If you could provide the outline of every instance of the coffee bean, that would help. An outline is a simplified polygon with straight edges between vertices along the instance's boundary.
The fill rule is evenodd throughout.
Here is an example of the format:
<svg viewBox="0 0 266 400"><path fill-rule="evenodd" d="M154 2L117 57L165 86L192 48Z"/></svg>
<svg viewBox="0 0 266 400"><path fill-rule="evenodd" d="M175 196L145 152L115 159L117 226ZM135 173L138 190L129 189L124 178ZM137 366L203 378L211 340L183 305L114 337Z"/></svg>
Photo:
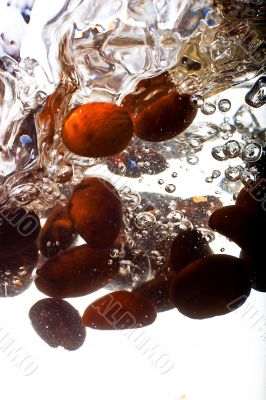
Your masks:
<svg viewBox="0 0 266 400"><path fill-rule="evenodd" d="M191 318L198 319L208 318L225 314L240 306L246 300L250 293L251 287L251 280L247 265L244 261L232 256L226 255L210 255L210 256L196 260L180 271L173 280L171 284L169 293L171 301L175 304L178 310L183 314Z"/></svg>
<svg viewBox="0 0 266 400"><path fill-rule="evenodd" d="M149 325L155 321L157 313L155 305L148 299L136 293L124 291L118 291L106 295L98 299L88 306L83 315L82 319L84 324L90 328L106 330L119 329L134 329Z"/></svg>
<svg viewBox="0 0 266 400"><path fill-rule="evenodd" d="M122 222L122 207L119 195L115 188L108 182L102 179L93 177L84 178L75 188L69 203L69 212L75 224L77 231L90 247L103 249L111 246L115 241L121 228Z"/></svg>
<svg viewBox="0 0 266 400"><path fill-rule="evenodd" d="M81 318L77 310L64 300L52 298L46 298L35 303L31 308L29 312L29 317L33 327L37 333L49 346L54 347L60 346L68 350L76 350L84 343L86 335L85 327L82 323Z"/></svg>

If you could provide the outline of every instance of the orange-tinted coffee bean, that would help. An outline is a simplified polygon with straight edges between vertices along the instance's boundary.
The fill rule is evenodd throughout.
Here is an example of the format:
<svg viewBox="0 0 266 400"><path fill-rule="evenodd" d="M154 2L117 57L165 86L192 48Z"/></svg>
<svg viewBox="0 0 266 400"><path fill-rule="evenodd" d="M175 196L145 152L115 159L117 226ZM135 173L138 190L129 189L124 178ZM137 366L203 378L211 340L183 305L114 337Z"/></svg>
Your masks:
<svg viewBox="0 0 266 400"><path fill-rule="evenodd" d="M180 312L188 317L198 319L208 318L225 314L235 309L245 302L251 291L251 282L247 264L243 260L227 255L212 255L192 262L178 273L171 283L169 292L170 298Z"/></svg>
<svg viewBox="0 0 266 400"><path fill-rule="evenodd" d="M59 253L59 251L68 249L75 240L77 236L75 230L73 221L71 220L66 207L61 206L57 206L50 211L49 215L43 228L42 229L40 237L40 248L41 252L45 257L49 258L53 257Z"/></svg>
<svg viewBox="0 0 266 400"><path fill-rule="evenodd" d="M38 259L38 250L36 244L35 244L22 250L19 254L15 254L14 256L4 257L0 257L0 297L11 297L16 296L24 292L31 284L33 282L32 273L34 269L37 265Z"/></svg>
<svg viewBox="0 0 266 400"><path fill-rule="evenodd" d="M7 207L0 210L0 257L5 257L12 256L18 253L23 249L32 245L37 238L39 234L40 228L40 221L37 215L32 211L27 211L21 207Z"/></svg>
<svg viewBox="0 0 266 400"><path fill-rule="evenodd" d="M260 214L251 209L240 206L226 206L214 212L211 216L209 222L209 226L216 231L233 241L250 255L254 255L256 257L263 257L265 242L263 233L265 230L266 225L265 220L261 218Z"/></svg>
<svg viewBox="0 0 266 400"><path fill-rule="evenodd" d="M197 112L197 107L192 103L190 95L177 93L176 91L172 91L171 93L159 99L145 109L139 114L137 116L134 121L135 129L135 134L142 140L153 142L162 142L173 138L185 130L192 122L196 116Z"/></svg>
<svg viewBox="0 0 266 400"><path fill-rule="evenodd" d="M133 135L133 124L130 116L126 110L121 107L111 103L88 103L80 106L71 111L64 121L62 132L62 139L67 148L74 153L81 156L90 157L105 157L114 155L119 153L127 147Z"/></svg>
<svg viewBox="0 0 266 400"><path fill-rule="evenodd" d="M101 248L101 249L109 247L115 242L121 228L122 222L122 207L119 195L115 188L108 182L102 179L93 177L84 178L75 188L69 203L69 212L75 224L77 231L87 244L93 248Z"/></svg>
<svg viewBox="0 0 266 400"><path fill-rule="evenodd" d="M149 281L144 283L136 289L133 292L138 293L147 298L151 300L155 305L157 309L157 312L161 312L169 310L175 308L175 306L172 302L169 297L169 290L170 284L175 275L176 274L169 274L164 276L160 276Z"/></svg>
<svg viewBox="0 0 266 400"><path fill-rule="evenodd" d="M117 272L118 267L114 261L109 262L109 250L93 250L86 245L82 245L71 249L47 261L42 267L37 270L37 275L35 281L36 286L40 291L49 296L61 298L82 296L93 292L105 286Z"/></svg>
<svg viewBox="0 0 266 400"><path fill-rule="evenodd" d="M139 294L125 291L118 291L106 295L98 299L88 306L83 315L82 319L84 324L90 328L106 330L119 329L133 329L142 327L153 323L157 315L155 305L148 299Z"/></svg>
<svg viewBox="0 0 266 400"><path fill-rule="evenodd" d="M82 323L81 318L78 312L74 307L64 300L52 298L46 298L35 303L31 308L29 312L29 317L33 327L37 333L49 346L54 347L60 346L68 350L77 350L85 342L86 332L84 325Z"/></svg>
<svg viewBox="0 0 266 400"><path fill-rule="evenodd" d="M171 269L175 272L179 271L191 262L195 260L212 254L212 251L207 241L203 236L201 232L194 229L189 229L179 233L177 237L173 241L170 254L170 261Z"/></svg>

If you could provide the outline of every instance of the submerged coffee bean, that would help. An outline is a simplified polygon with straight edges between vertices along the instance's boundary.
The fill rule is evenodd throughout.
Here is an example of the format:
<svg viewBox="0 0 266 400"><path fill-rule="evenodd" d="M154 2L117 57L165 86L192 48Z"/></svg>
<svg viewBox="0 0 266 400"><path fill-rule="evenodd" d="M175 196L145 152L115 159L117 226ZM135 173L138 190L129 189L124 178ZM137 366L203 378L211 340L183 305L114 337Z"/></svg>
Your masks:
<svg viewBox="0 0 266 400"><path fill-rule="evenodd" d="M248 189L244 188L240 191L236 200L236 205L239 206L246 207L244 208L250 209L260 214L262 218L266 219L266 181L261 181L252 187Z"/></svg>
<svg viewBox="0 0 266 400"><path fill-rule="evenodd" d="M33 327L37 333L49 346L54 347L60 346L68 350L76 350L84 343L86 335L85 327L82 323L81 318L77 310L64 300L52 298L48 298L39 301L32 306L29 312L29 317Z"/></svg>
<svg viewBox="0 0 266 400"><path fill-rule="evenodd" d="M124 291L118 291L106 295L98 299L88 306L83 315L82 319L84 324L90 328L106 330L125 329L133 329L143 327L153 323L157 315L155 305L148 299L137 293Z"/></svg>
<svg viewBox="0 0 266 400"><path fill-rule="evenodd" d="M255 290L262 292L266 292L266 271L264 259L263 260L255 257L250 257L242 250L240 254L240 258L244 260L244 261L248 263L251 275L252 287Z"/></svg>
<svg viewBox="0 0 266 400"><path fill-rule="evenodd" d="M211 255L192 262L178 273L171 283L169 292L170 298L181 313L191 318L198 319L208 318L225 314L242 305L249 295L251 290L251 282L247 264L243 260L227 255Z"/></svg>
<svg viewBox="0 0 266 400"><path fill-rule="evenodd" d="M209 226L214 230L225 236L235 242L240 247L250 255L263 259L265 241L263 233L266 227L266 221L257 213L253 210L242 206L226 206L214 212L211 216L209 222Z"/></svg>
<svg viewBox="0 0 266 400"><path fill-rule="evenodd" d="M91 248L102 249L110 247L115 241L121 228L122 222L122 207L119 195L115 188L108 182L100 178L93 177L89 177L83 179L75 188L69 203L69 211L72 219L79 234L87 243Z"/></svg>
<svg viewBox="0 0 266 400"><path fill-rule="evenodd" d="M113 277L117 272L118 265L109 258L109 250L94 250L85 244L71 249L47 261L42 267L37 270L37 276L35 280L35 284L40 291L49 296L61 298L82 296L93 292L103 287L110 282Z"/></svg>
<svg viewBox="0 0 266 400"><path fill-rule="evenodd" d="M143 140L153 142L162 142L173 138L185 130L192 122L196 116L197 112L197 108L191 100L191 96L186 94L180 94L175 91L173 91L168 94L160 98L140 112L134 120L136 136Z"/></svg>
<svg viewBox="0 0 266 400"><path fill-rule="evenodd" d="M131 140L133 133L133 124L129 113L122 107L111 103L97 102L93 102L80 105L71 111L64 121L62 132L62 140L69 150L78 155L88 157L105 157L114 155L119 153L125 149Z"/></svg>
<svg viewBox="0 0 266 400"><path fill-rule="evenodd" d="M161 312L169 310L175 308L175 305L171 301L169 297L169 290L170 284L175 275L176 274L169 274L164 276L160 276L149 281L144 283L136 289L133 292L138 293L147 298L151 300L155 305L157 309L157 312Z"/></svg>
<svg viewBox="0 0 266 400"><path fill-rule="evenodd" d="M68 249L75 240L77 236L75 230L73 221L70 219L67 208L61 206L57 206L49 213L48 217L44 226L42 229L40 237L40 249L42 254L47 258L53 257L59 253L59 251Z"/></svg>
<svg viewBox="0 0 266 400"><path fill-rule="evenodd" d="M203 236L201 232L194 229L189 229L185 231L180 232L173 242L171 249L170 255L170 259L171 269L175 272L179 271L191 262L199 258L212 254L212 251L208 244L207 240Z"/></svg>
<svg viewBox="0 0 266 400"><path fill-rule="evenodd" d="M39 234L40 228L40 221L37 215L32 211L27 211L21 207L7 207L0 210L0 257L4 257L13 256L18 253L23 249L32 245L37 238Z"/></svg>

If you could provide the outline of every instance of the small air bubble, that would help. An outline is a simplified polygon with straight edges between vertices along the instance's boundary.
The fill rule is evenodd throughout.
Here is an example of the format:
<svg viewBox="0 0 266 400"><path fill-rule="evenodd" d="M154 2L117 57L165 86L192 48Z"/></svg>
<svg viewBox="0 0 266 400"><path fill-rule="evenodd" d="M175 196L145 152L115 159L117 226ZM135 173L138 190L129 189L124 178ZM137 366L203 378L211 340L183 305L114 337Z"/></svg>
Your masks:
<svg viewBox="0 0 266 400"><path fill-rule="evenodd" d="M227 99L221 99L218 103L218 107L221 112L226 112L230 110L231 108L231 102Z"/></svg>
<svg viewBox="0 0 266 400"><path fill-rule="evenodd" d="M165 186L165 191L169 193L173 193L176 189L176 186L172 184L169 184Z"/></svg>
<svg viewBox="0 0 266 400"><path fill-rule="evenodd" d="M205 115L210 115L214 114L216 110L216 106L215 105L211 103L205 102L203 106L201 108L201 112Z"/></svg>

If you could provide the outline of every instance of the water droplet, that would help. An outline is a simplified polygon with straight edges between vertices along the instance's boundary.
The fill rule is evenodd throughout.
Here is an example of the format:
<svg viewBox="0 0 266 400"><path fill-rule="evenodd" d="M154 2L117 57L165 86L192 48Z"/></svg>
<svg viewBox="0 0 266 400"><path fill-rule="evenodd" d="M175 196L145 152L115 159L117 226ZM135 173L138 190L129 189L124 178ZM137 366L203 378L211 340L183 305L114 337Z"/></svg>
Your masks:
<svg viewBox="0 0 266 400"><path fill-rule="evenodd" d="M245 100L248 105L254 108L258 108L264 105L266 102L265 87L266 89L266 76L263 76L257 80L245 97Z"/></svg>
<svg viewBox="0 0 266 400"><path fill-rule="evenodd" d="M165 186L165 191L169 193L173 193L176 189L176 186L172 184L169 184Z"/></svg>
<svg viewBox="0 0 266 400"><path fill-rule="evenodd" d="M244 148L242 154L242 159L247 162L254 162L258 161L261 157L262 153L262 147L257 143L248 143Z"/></svg>
<svg viewBox="0 0 266 400"><path fill-rule="evenodd" d="M135 218L135 224L137 228L142 229L147 229L151 227L156 222L156 218L152 213L148 212L142 212L138 214L137 214Z"/></svg>
<svg viewBox="0 0 266 400"><path fill-rule="evenodd" d="M227 99L221 99L218 103L218 107L221 112L226 112L230 110L231 106L231 102Z"/></svg>
<svg viewBox="0 0 266 400"><path fill-rule="evenodd" d="M212 115L216 110L216 106L214 104L207 102L205 102L203 106L201 108L201 112L205 115Z"/></svg>
<svg viewBox="0 0 266 400"><path fill-rule="evenodd" d="M241 152L241 148L240 143L234 140L231 140L226 143L225 143L224 147L224 151L225 155L229 158L235 158L239 156L240 156Z"/></svg>
<svg viewBox="0 0 266 400"><path fill-rule="evenodd" d="M175 178L179 175L175 172L174 172L170 175L174 178Z"/></svg>
<svg viewBox="0 0 266 400"><path fill-rule="evenodd" d="M159 179L158 182L159 185L161 185L165 182L164 181L163 179Z"/></svg>
<svg viewBox="0 0 266 400"><path fill-rule="evenodd" d="M219 145L221 146L216 146L212 148L212 154L213 158L214 158L219 161L223 161L227 160L228 156L225 154L224 149L225 151L224 146L223 146Z"/></svg>
<svg viewBox="0 0 266 400"><path fill-rule="evenodd" d="M241 170L239 166L234 167L230 166L225 170L225 176L230 182L234 182L239 180L240 178L240 170Z"/></svg>

